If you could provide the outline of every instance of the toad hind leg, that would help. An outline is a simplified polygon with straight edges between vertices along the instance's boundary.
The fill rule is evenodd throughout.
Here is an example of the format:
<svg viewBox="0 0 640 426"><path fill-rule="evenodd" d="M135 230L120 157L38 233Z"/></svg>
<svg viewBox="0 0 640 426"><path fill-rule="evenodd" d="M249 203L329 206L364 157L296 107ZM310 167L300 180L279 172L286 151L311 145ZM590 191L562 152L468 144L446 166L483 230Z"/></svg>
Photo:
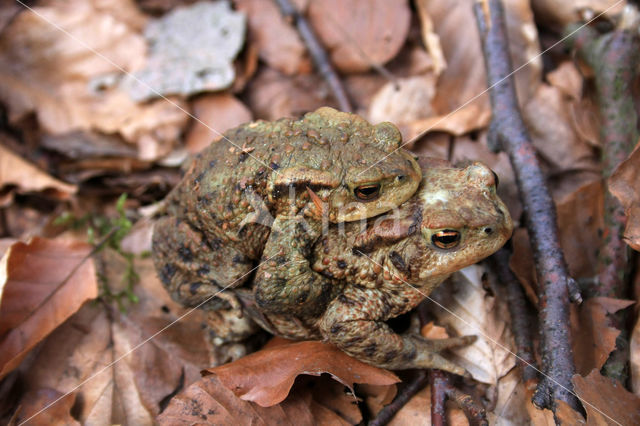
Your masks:
<svg viewBox="0 0 640 426"><path fill-rule="evenodd" d="M196 230L186 222L173 217L166 216L159 219L154 227L153 240L153 258L161 281L174 300L186 306L195 306L215 296L220 299L225 300L234 308L240 308L240 304L232 292L222 292L226 288L235 288L248 279L253 263L239 252L228 245L207 240L200 231ZM220 301L213 300L205 306L211 308L217 307Z"/></svg>
<svg viewBox="0 0 640 426"><path fill-rule="evenodd" d="M345 289L345 293L332 301L319 324L323 336L342 350L355 358L376 366L389 369L434 368L460 375L468 375L465 369L448 360L438 353L444 349L467 345L475 341L475 336L467 336L445 339L431 340L415 335L398 335L383 321L396 314L389 312L389 306L380 300L389 300L389 294L376 290L349 288ZM411 308L404 305L401 309L405 311Z"/></svg>
<svg viewBox="0 0 640 426"><path fill-rule="evenodd" d="M260 265L255 278L255 299L259 307L266 313L281 314L306 317L318 316L322 313L329 302L339 291L339 286L335 281L312 270L308 258L312 248L320 233L317 229L309 229L304 226L305 221L302 216L277 216L273 222L271 233L265 247Z"/></svg>

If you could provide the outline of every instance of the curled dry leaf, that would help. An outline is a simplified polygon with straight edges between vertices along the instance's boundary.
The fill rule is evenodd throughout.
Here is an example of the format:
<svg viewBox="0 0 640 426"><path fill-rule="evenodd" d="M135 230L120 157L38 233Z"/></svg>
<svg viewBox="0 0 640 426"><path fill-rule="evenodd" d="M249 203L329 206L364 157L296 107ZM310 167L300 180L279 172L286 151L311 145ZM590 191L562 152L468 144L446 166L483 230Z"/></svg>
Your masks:
<svg viewBox="0 0 640 426"><path fill-rule="evenodd" d="M9 186L16 186L19 192L38 192L48 190L56 197L62 199L68 199L78 188L74 185L70 185L52 177L31 164L1 145L0 146L0 189Z"/></svg>
<svg viewBox="0 0 640 426"><path fill-rule="evenodd" d="M616 339L621 331L609 326L609 320L607 316L632 305L634 301L616 299L604 297L589 298L579 306L573 305L571 313L572 343L577 374L586 375L593 369L600 370L615 347Z"/></svg>
<svg viewBox="0 0 640 426"><path fill-rule="evenodd" d="M309 4L308 13L311 24L330 54L332 63L341 71L350 73L366 71L375 65L383 65L397 54L402 46L408 34L410 21L410 12L407 0L354 0L347 2L339 0L326 0L324 1L314 1Z"/></svg>
<svg viewBox="0 0 640 426"><path fill-rule="evenodd" d="M602 425L615 423L625 425L635 425L640 424L640 397L629 392L618 382L612 379L604 377L600 374L598 370L592 370L588 376L584 377L575 374L572 379L575 391L579 398L583 401L583 405L587 413L587 425Z"/></svg>
<svg viewBox="0 0 640 426"><path fill-rule="evenodd" d="M249 33L249 41L256 44L261 59L271 67L280 71L286 75L290 75L311 69L309 60L305 57L306 49L295 28L283 18L282 14L274 1L254 0L234 0L236 9L247 14Z"/></svg>
<svg viewBox="0 0 640 426"><path fill-rule="evenodd" d="M263 407L272 406L281 402L287 397L296 377L301 374L312 375L330 374L337 381L350 388L356 383L366 383L374 385L392 385L400 380L391 372L368 365L349 356L334 346L327 343L315 341L305 341L279 344L251 354L232 363L206 370L216 375L221 383L232 391L241 399L254 402Z"/></svg>
<svg viewBox="0 0 640 426"><path fill-rule="evenodd" d="M477 265L472 265L453 275L451 280L437 289L431 296L431 301L428 305L439 323L455 331L457 336L470 335L477 335L478 340L471 345L450 350L455 355L451 360L468 370L475 380L495 386L499 379L510 371L515 364L513 337L508 324L509 315L505 300L489 295L483 288L481 278L484 269Z"/></svg>
<svg viewBox="0 0 640 426"><path fill-rule="evenodd" d="M200 2L190 6L177 7L162 17L149 23L145 30L145 36L150 47L147 62L143 69L125 77L120 84L135 101L145 101L158 96L179 95L187 96L198 92L219 90L229 87L233 82L235 75L232 63L239 51L244 41L246 23L244 14L233 11L228 1L223 0L215 2Z"/></svg>
<svg viewBox="0 0 640 426"><path fill-rule="evenodd" d="M609 189L614 196L618 199L624 208L627 218L627 222L624 234L624 240L628 244L635 250L640 251L640 142L629 157L616 168L609 180Z"/></svg>
<svg viewBox="0 0 640 426"><path fill-rule="evenodd" d="M414 121L411 125L409 138L427 131L443 131L458 135L486 126L490 118L490 108L486 91L486 77L483 57L473 11L474 0L459 0L453 8L449 2L428 1L422 4L424 11L433 21L448 67L440 74L432 107L436 114ZM514 70L528 62L526 67L518 70L514 75L519 100L522 105L531 96L540 82L541 62L537 56L539 52L538 36L528 1L520 0L509 0L504 2L511 56Z"/></svg>
<svg viewBox="0 0 640 426"><path fill-rule="evenodd" d="M29 243L17 242L10 247L0 262L0 378L18 366L28 352L68 318L76 312L84 302L97 297L97 287L95 266L89 257L92 247L84 243L33 238Z"/></svg>
<svg viewBox="0 0 640 426"><path fill-rule="evenodd" d="M244 104L232 95L227 93L221 94L211 94L200 97L193 102L193 113L198 120L194 121L186 137L186 147L189 152L194 154L202 150L212 142L218 140L226 130L247 122L252 120L252 113Z"/></svg>

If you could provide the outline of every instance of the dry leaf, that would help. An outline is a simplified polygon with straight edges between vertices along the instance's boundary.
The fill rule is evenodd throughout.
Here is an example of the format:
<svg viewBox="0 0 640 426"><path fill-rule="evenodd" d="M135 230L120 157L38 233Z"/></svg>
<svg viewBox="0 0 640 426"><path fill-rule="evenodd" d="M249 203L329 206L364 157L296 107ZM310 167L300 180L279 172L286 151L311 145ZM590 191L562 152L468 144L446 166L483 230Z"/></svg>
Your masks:
<svg viewBox="0 0 640 426"><path fill-rule="evenodd" d="M10 247L0 262L0 377L4 377L7 373L16 368L29 351L80 308L83 303L97 296L97 287L95 267L92 260L88 258L92 248L84 243L33 238L29 243L17 242Z"/></svg>
<svg viewBox="0 0 640 426"><path fill-rule="evenodd" d="M472 265L453 275L451 280L438 288L430 297L437 302L427 305L439 324L445 325L457 335L477 335L478 340L469 346L450 350L455 356L451 358L455 363L463 367L478 381L496 386L499 379L510 371L515 364L513 337L508 324L509 315L505 300L488 295L483 288L481 280L483 269L477 265Z"/></svg>
<svg viewBox="0 0 640 426"><path fill-rule="evenodd" d="M373 123L388 121L398 125L412 122L418 119L432 115L433 111L430 107L431 101L435 94L435 89L436 77L432 74L424 74L395 80L387 83L374 95L369 106L368 118Z"/></svg>
<svg viewBox="0 0 640 426"><path fill-rule="evenodd" d="M570 275L575 278L588 278L597 275L598 252L602 243L601 233L604 225L603 220L604 214L603 210L604 200L602 181L598 180L581 187L556 203L558 227L560 232L560 243L569 268Z"/></svg>
<svg viewBox="0 0 640 426"><path fill-rule="evenodd" d="M599 176L599 160L594 149L584 141L580 139L572 126L572 121L569 111L569 101L558 88L541 83L534 97L526 103L523 112L523 117L525 121L534 145L541 158L553 174L558 174L569 171L580 170L592 171L594 176ZM558 195L557 189L553 194Z"/></svg>
<svg viewBox="0 0 640 426"><path fill-rule="evenodd" d="M0 146L0 189L9 186L16 186L19 192L38 192L47 190L51 190L54 196L61 199L68 199L78 188L74 185L70 185L52 177L31 164L1 145Z"/></svg>
<svg viewBox="0 0 640 426"><path fill-rule="evenodd" d="M140 302L128 305L126 313L121 313L116 304L87 304L46 339L25 373L24 382L26 389L53 389L64 394L73 390L82 403L74 407L74 417L82 424L152 424L161 409L176 392L200 378L200 371L213 363L207 333L202 327L206 317L202 311L194 311L183 317L188 311L172 301L156 277L151 258L136 261L135 267L142 280L133 288ZM81 388L76 387L86 381Z"/></svg>
<svg viewBox="0 0 640 426"><path fill-rule="evenodd" d="M513 249L513 253L510 259L510 268L518 279L519 283L523 286L527 298L531 301L534 306L538 306L537 287L537 278L533 256L531 250L530 242L527 230L524 228L519 228L514 231L511 241Z"/></svg>
<svg viewBox="0 0 640 426"><path fill-rule="evenodd" d="M497 394L497 401L493 404L494 408L487 413L489 418L490 424L501 425L522 425L531 423L531 419L527 410L527 404L530 404L529 399L530 396L526 386L522 381L522 374L520 368L513 368L509 373L499 379L496 391L490 393Z"/></svg>
<svg viewBox="0 0 640 426"><path fill-rule="evenodd" d="M587 412L587 425L599 425L610 424L635 425L640 424L640 398L627 391L619 382L602 376L597 370L593 370L588 376L584 377L575 374L572 379L575 392L582 401L584 407Z"/></svg>
<svg viewBox="0 0 640 426"><path fill-rule="evenodd" d="M426 8L426 0L414 0L421 26L422 41L427 51L432 58L434 66L433 66L435 75L438 76L447 66L446 60L440 43L440 38L434 30L434 24Z"/></svg>
<svg viewBox="0 0 640 426"><path fill-rule="evenodd" d="M429 1L424 3L424 13L428 14L433 22L448 66L439 77L435 96L432 105L436 115L411 123L410 138L428 129L432 131L445 131L456 135L460 135L487 125L490 118L490 108L486 91L487 86L484 63L476 24L472 9L475 0L459 0L454 7L448 2ZM540 81L541 62L536 56L539 52L537 33L529 3L523 0L510 0L505 2L505 10L511 57L515 69L527 62L532 62L514 75L519 100L522 104L533 94Z"/></svg>
<svg viewBox="0 0 640 426"><path fill-rule="evenodd" d="M28 424L36 426L41 425L65 425L70 426L81 425L78 421L74 419L71 413L72 408L76 401L76 395L72 393L65 395L53 389L45 388L41 389L29 391L24 397L15 417L15 424L19 424L26 419L33 417ZM40 410L55 402L55 404L42 412Z"/></svg>
<svg viewBox="0 0 640 426"><path fill-rule="evenodd" d="M200 2L190 6L177 7L157 20L150 21L145 29L145 37L149 46L149 54L145 68L124 77L120 85L135 101L145 101L158 96L181 95L185 96L204 91L214 91L224 89L231 85L235 77L234 69L232 63L243 44L246 24L244 14L233 11L228 1L223 0L215 2Z"/></svg>
<svg viewBox="0 0 640 426"><path fill-rule="evenodd" d="M615 348L615 341L621 330L611 327L607 315L612 314L633 304L633 301L624 300L602 297L597 297L589 299L578 307L574 305L571 306L571 314L572 344L577 373L585 376L593 369L600 370L611 353Z"/></svg>
<svg viewBox="0 0 640 426"><path fill-rule="evenodd" d="M410 13L407 0L354 0L347 2L339 0L311 1L308 10L308 17L313 28L330 54L332 63L341 71L350 73L366 71L374 65L382 65L395 56L403 45L409 31Z"/></svg>
<svg viewBox="0 0 640 426"><path fill-rule="evenodd" d="M609 189L614 196L618 199L624 208L627 218L627 222L624 234L625 242L631 246L634 250L640 251L640 142L629 157L619 165L613 173L609 180Z"/></svg>
<svg viewBox="0 0 640 426"><path fill-rule="evenodd" d="M187 149L190 153L194 154L202 150L212 142L219 139L225 131L244 123L251 121L252 117L251 111L240 101L232 95L224 94L206 95L198 98L193 103L193 112L198 121L194 121L192 126L187 135L185 144Z"/></svg>
<svg viewBox="0 0 640 426"><path fill-rule="evenodd" d="M327 343L315 341L304 341L283 344L256 352L231 363L216 367L207 371L216 375L222 384L233 391L241 399L254 402L264 407L272 406L281 402L287 397L296 377L301 374L317 375L328 373L336 380L349 388L355 383L366 383L376 385L390 385L400 380L392 373L369 365L349 356L334 346Z"/></svg>
<svg viewBox="0 0 640 426"><path fill-rule="evenodd" d="M291 75L309 70L311 65L306 57L306 49L296 29L284 19L276 3L272 1L256 0L234 0L234 4L237 10L247 13L249 32L249 41L256 44L260 58L271 67L278 70L287 75Z"/></svg>
<svg viewBox="0 0 640 426"><path fill-rule="evenodd" d="M247 88L249 108L254 112L256 118L274 120L285 117L298 117L321 106L327 105L335 107L328 91L324 80L319 76L315 74L287 77L273 69L264 66L256 75Z"/></svg>
<svg viewBox="0 0 640 426"><path fill-rule="evenodd" d="M32 111L37 114L38 121L45 131L52 134L62 134L80 130L92 130L110 134L119 132L127 141L138 143L141 150L141 158L150 159L154 154L161 155L169 151L187 121L184 104L174 101L180 108L163 99L139 106L124 92L114 87L123 70L134 71L142 67L146 49L144 39L137 32L145 18L137 13L131 0L100 1L71 0L34 8L35 12L25 11L16 17L4 31L0 43L0 97L8 106L10 120L14 123ZM61 31L45 20L53 22L66 32Z"/></svg>

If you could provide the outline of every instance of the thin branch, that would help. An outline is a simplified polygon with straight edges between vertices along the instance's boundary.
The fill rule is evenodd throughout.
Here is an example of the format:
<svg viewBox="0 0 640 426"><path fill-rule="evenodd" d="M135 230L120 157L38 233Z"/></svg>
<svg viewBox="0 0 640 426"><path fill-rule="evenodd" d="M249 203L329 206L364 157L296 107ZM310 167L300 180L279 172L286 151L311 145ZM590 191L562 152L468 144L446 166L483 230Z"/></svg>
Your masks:
<svg viewBox="0 0 640 426"><path fill-rule="evenodd" d="M506 294L511 320L511 328L516 345L516 351L518 356L517 363L520 367L524 381L536 380L538 376L536 370L532 367L536 362L534 354L533 339L534 341L533 331L535 324L535 319L532 314L530 305L528 303L521 285L509 267L510 250L502 248L490 258L493 269L502 287L506 289Z"/></svg>
<svg viewBox="0 0 640 426"><path fill-rule="evenodd" d="M573 408L579 408L578 400L572 392L571 378L575 372L570 340L569 317L569 288L576 289L576 283L569 275L564 257L559 244L555 208L518 106L513 79L510 75L512 68L508 50L508 45L503 8L500 0L487 0L482 3L476 3L474 9L480 34L487 73L493 115L489 135L495 145L507 152L515 173L521 200L527 216L527 227L531 242L539 281L539 312L541 332L542 371L544 375L537 388L533 401L537 406L550 408L555 411L557 400L565 401Z"/></svg>
<svg viewBox="0 0 640 426"><path fill-rule="evenodd" d="M400 409L406 405L410 399L427 385L428 381L428 377L427 370L418 370L413 381L399 391L399 392L393 401L382 409L377 415L369 424L369 426L379 426L386 425Z"/></svg>
<svg viewBox="0 0 640 426"><path fill-rule="evenodd" d="M431 424L434 426L444 426L447 424L446 419L446 406L445 406L449 384L448 377L444 371L433 369L430 374L431 398Z"/></svg>
<svg viewBox="0 0 640 426"><path fill-rule="evenodd" d="M293 20L297 28L300 35L307 47L314 63L318 71L327 82L341 110L347 112L352 112L352 107L339 77L332 67L328 56L325 50L319 41L305 17L299 13L289 0L276 0L277 3L282 13L285 17Z"/></svg>

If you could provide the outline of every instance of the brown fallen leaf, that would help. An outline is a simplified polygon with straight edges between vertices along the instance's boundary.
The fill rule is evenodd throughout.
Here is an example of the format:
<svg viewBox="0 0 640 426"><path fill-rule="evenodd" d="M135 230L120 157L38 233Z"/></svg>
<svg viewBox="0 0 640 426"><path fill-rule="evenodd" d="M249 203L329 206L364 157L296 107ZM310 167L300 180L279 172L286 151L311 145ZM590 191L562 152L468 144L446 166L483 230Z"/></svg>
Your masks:
<svg viewBox="0 0 640 426"><path fill-rule="evenodd" d="M366 383L376 385L390 385L399 381L398 377L391 372L368 365L349 356L331 344L315 341L304 341L279 344L251 354L232 363L208 369L208 373L215 374L223 385L232 390L241 399L254 402L263 407L268 407L280 403L287 397L296 377L301 374L314 375L329 373L334 379L351 388L354 383Z"/></svg>
<svg viewBox="0 0 640 426"><path fill-rule="evenodd" d="M341 72L350 73L366 71L374 65L382 65L398 54L408 34L410 21L410 12L407 0L354 0L347 2L339 0L326 0L324 1L314 1L309 4L308 13L309 20L314 29L331 56L331 61Z"/></svg>
<svg viewBox="0 0 640 426"><path fill-rule="evenodd" d="M0 44L0 97L8 108L10 122L15 123L31 112L35 112L39 123L47 134L61 134L79 130L93 130L108 134L119 133L129 142L139 144L140 158L149 159L166 154L175 143L188 119L185 113L167 100L158 100L144 104L136 104L125 92L113 86L122 74L122 69L130 72L142 68L146 57L146 44L140 32L147 18L140 13L132 0L117 0L106 2L95 0L71 0L63 2L50 2L46 5L21 13L4 29ZM176 99L172 101L186 111L184 103ZM49 22L53 22L66 32L61 31Z"/></svg>
<svg viewBox="0 0 640 426"><path fill-rule="evenodd" d="M640 424L640 397L629 392L618 382L612 379L604 377L597 370L593 369L586 378L579 375L574 375L572 379L576 393L581 400L584 407L587 413L587 425L600 425L611 424L634 425Z"/></svg>
<svg viewBox="0 0 640 426"><path fill-rule="evenodd" d="M640 251L640 143L638 143L633 151L626 160L621 163L613 173L609 180L609 189L613 195L617 198L625 209L625 213L627 216L627 222L624 233L624 240L628 244L635 250Z"/></svg>
<svg viewBox="0 0 640 426"><path fill-rule="evenodd" d="M297 75L292 78L286 76L274 69L262 66L250 83L247 89L248 105L258 119L274 120L285 117L298 117L307 112L312 111L321 106L336 106L330 97L326 84L322 78L316 74Z"/></svg>
<svg viewBox="0 0 640 426"><path fill-rule="evenodd" d="M577 373L585 376L593 369L599 370L604 364L610 354L615 348L615 341L621 330L611 327L607 316L632 305L633 301L603 297L590 298L579 306L571 305L572 344Z"/></svg>
<svg viewBox="0 0 640 426"><path fill-rule="evenodd" d="M199 152L214 141L218 140L225 131L238 125L251 121L252 117L251 111L240 101L232 95L227 93L221 94L208 94L197 98L193 103L193 113L199 121L193 121L192 126L187 135L185 145L188 151L193 154Z"/></svg>
<svg viewBox="0 0 640 426"><path fill-rule="evenodd" d="M43 388L42 389L32 390L27 393L22 400L22 403L14 418L15 424L19 424L25 420L33 417L28 424L37 426L54 425L60 425L75 426L80 424L71 414L72 408L76 401L76 395L73 393L65 395L60 392L53 389ZM42 412L41 411L44 407L59 399L61 399L54 406Z"/></svg>
<svg viewBox="0 0 640 426"><path fill-rule="evenodd" d="M427 129L431 131L443 131L458 135L487 126L490 118L490 110L486 88L485 68L473 11L474 0L457 1L455 9L447 2L428 1L423 3L421 13L427 13L432 21L448 66L440 75L432 105L435 113L433 117L417 120L412 124L409 137L413 138ZM537 33L528 1L518 0L505 1L505 9L511 58L515 69L530 61L528 65L514 74L519 101L522 105L531 97L540 83L541 65L540 59L534 59L539 52Z"/></svg>
<svg viewBox="0 0 640 426"><path fill-rule="evenodd" d="M42 343L34 359L30 359L27 368L21 369L24 388L17 388L12 391L20 396L19 404L23 404L22 390L52 389L63 394L73 392L81 403L74 406L73 417L83 424L153 424L154 419L178 391L199 379L201 370L213 364L207 333L202 326L206 319L204 311L196 310L183 317L189 311L171 300L157 278L150 258L136 260L135 269L142 279L133 289L140 302L127 305L126 312L121 312L116 303L88 303L58 328Z"/></svg>
<svg viewBox="0 0 640 426"><path fill-rule="evenodd" d="M12 245L0 261L0 378L18 366L30 350L79 309L84 302L97 297L97 287L95 267L92 260L88 257L92 249L89 244L72 241L50 240L39 238L34 238L27 243L18 242Z"/></svg>
<svg viewBox="0 0 640 426"><path fill-rule="evenodd" d="M271 67L276 69L287 75L291 75L305 71L309 71L311 67L309 60L306 56L306 49L297 31L291 24L285 20L275 2L259 0L234 0L235 9L247 13L249 38L249 42L256 44L260 58Z"/></svg>
<svg viewBox="0 0 640 426"><path fill-rule="evenodd" d="M67 199L77 191L77 187L54 178L47 174L1 145L0 146L0 189L9 186L16 186L19 192L37 192L49 190L49 192L57 198L63 199Z"/></svg>
<svg viewBox="0 0 640 426"><path fill-rule="evenodd" d="M602 240L604 196L602 182L598 179L581 187L557 202L557 213L558 227L560 231L560 243L572 277L577 278L594 277L597 273L598 253Z"/></svg>
<svg viewBox="0 0 640 426"><path fill-rule="evenodd" d="M510 259L509 265L523 287L527 297L536 307L538 303L537 286L537 277L535 267L531 250L530 241L526 228L519 228L514 231L511 241L513 249L513 253Z"/></svg>

